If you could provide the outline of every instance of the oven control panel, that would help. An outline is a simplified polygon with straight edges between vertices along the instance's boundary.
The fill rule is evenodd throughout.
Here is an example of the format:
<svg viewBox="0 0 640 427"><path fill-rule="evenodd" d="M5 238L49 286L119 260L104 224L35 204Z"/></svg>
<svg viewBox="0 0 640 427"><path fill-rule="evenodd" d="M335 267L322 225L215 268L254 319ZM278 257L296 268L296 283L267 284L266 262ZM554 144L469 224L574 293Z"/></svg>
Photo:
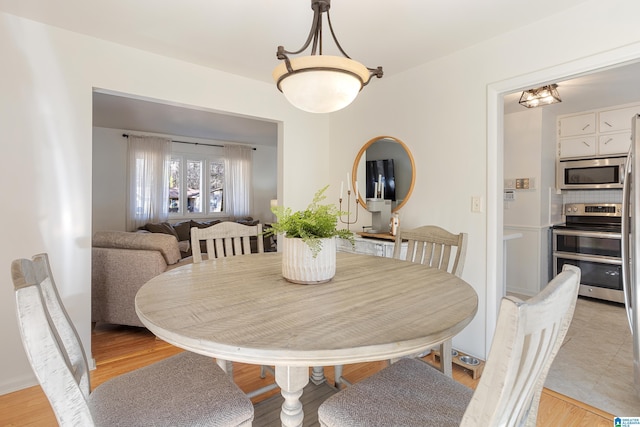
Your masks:
<svg viewBox="0 0 640 427"><path fill-rule="evenodd" d="M578 216L609 216L620 217L622 210L622 204L581 204L566 204L564 208L565 215Z"/></svg>

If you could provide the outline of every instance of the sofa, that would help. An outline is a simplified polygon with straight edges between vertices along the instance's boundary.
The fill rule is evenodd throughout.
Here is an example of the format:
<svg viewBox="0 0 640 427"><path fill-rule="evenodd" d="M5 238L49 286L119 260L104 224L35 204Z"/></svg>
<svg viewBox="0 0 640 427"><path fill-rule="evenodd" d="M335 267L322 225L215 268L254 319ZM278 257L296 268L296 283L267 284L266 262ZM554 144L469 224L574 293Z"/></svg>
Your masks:
<svg viewBox="0 0 640 427"><path fill-rule="evenodd" d="M99 231L93 235L92 245L92 321L94 325L99 322L133 326L144 326L136 314L134 302L136 293L147 281L164 272L192 262L190 243L191 227L205 228L217 224L221 220L203 221L188 220L173 224L167 222L146 224L134 232L114 231ZM235 221L247 225L254 225L259 222L249 218ZM257 246L254 239L251 243L253 252ZM200 251L206 254L206 245Z"/></svg>
<svg viewBox="0 0 640 427"><path fill-rule="evenodd" d="M162 233L110 231L101 231L94 234L92 244L92 323L102 322L134 326L144 326L136 314L134 302L137 291L150 279L166 271L192 262L190 257L182 258L179 243L175 236Z"/></svg>

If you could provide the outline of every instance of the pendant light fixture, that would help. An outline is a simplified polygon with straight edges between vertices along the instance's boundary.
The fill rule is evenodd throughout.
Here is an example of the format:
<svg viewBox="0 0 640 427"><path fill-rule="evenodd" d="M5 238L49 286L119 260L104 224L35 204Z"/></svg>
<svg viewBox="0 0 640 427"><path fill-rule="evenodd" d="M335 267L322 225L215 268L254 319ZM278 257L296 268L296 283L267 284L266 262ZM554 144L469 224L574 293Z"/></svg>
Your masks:
<svg viewBox="0 0 640 427"><path fill-rule="evenodd" d="M372 75L381 78L383 74L382 67L371 69L350 58L344 51L337 40L331 22L329 13L330 5L330 0L311 0L311 7L314 12L311 30L307 39L302 48L296 51L288 51L282 46L278 46L277 59L284 61L274 69L273 76L278 88L292 105L305 111L315 113L327 113L339 110L350 104L356 97L361 89L368 84ZM323 55L322 26L322 16L326 13L330 34L343 57L337 56ZM290 59L288 55L296 55L308 48L312 44L311 55Z"/></svg>
<svg viewBox="0 0 640 427"><path fill-rule="evenodd" d="M555 83L551 85L547 85L537 88L524 91L523 92L519 101L520 104L528 108L530 108L562 102Z"/></svg>

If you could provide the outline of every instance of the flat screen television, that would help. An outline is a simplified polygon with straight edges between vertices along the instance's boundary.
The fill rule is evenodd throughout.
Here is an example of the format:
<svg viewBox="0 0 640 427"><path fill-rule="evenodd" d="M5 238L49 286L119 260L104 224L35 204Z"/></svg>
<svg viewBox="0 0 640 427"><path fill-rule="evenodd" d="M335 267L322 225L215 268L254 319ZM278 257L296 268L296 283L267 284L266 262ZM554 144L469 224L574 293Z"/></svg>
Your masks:
<svg viewBox="0 0 640 427"><path fill-rule="evenodd" d="M376 182L381 178L384 189L384 199L389 200L396 201L395 187L394 164L393 159L385 159L381 160L366 160L366 198L375 198L374 191Z"/></svg>

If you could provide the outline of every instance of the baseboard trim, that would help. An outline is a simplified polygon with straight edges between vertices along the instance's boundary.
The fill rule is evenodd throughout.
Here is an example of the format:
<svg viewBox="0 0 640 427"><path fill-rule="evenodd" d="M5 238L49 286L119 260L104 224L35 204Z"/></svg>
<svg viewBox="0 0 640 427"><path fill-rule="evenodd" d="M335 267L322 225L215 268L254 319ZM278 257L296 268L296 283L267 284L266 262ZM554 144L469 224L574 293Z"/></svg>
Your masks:
<svg viewBox="0 0 640 427"><path fill-rule="evenodd" d="M0 383L0 395L4 395L25 389L31 387L38 385L38 381L33 374L31 375L26 375L18 378L14 378L13 380L8 382Z"/></svg>

